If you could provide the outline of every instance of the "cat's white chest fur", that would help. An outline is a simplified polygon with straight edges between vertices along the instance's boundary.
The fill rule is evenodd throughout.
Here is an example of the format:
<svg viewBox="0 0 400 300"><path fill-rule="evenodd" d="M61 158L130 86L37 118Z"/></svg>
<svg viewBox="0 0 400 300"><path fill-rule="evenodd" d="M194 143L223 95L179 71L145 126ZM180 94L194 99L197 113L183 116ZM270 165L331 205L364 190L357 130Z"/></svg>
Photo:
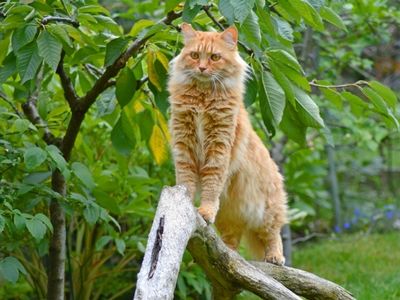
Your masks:
<svg viewBox="0 0 400 300"><path fill-rule="evenodd" d="M197 139L196 147L196 151L197 157L201 166L203 165L205 161L204 144L205 140L204 121L204 117L203 113L199 112L195 114L194 121L195 125L196 141Z"/></svg>

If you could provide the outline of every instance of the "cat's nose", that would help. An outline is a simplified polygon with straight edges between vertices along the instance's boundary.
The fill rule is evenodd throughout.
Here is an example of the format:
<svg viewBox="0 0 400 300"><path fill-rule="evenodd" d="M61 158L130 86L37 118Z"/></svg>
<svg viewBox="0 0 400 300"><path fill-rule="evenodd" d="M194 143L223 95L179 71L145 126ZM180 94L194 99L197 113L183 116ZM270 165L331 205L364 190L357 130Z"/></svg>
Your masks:
<svg viewBox="0 0 400 300"><path fill-rule="evenodd" d="M203 72L208 68L204 67L199 67L199 69L202 73Z"/></svg>

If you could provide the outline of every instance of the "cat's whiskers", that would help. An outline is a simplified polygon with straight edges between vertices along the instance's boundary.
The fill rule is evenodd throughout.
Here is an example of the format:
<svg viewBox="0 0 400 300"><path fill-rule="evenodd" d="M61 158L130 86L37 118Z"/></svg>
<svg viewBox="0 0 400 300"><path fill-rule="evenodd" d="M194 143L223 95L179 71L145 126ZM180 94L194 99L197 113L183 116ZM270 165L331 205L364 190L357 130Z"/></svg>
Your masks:
<svg viewBox="0 0 400 300"><path fill-rule="evenodd" d="M221 86L221 88L222 88L225 95L229 94L228 93L227 90L223 81L223 79L221 75L217 73L215 73L212 78L216 80Z"/></svg>

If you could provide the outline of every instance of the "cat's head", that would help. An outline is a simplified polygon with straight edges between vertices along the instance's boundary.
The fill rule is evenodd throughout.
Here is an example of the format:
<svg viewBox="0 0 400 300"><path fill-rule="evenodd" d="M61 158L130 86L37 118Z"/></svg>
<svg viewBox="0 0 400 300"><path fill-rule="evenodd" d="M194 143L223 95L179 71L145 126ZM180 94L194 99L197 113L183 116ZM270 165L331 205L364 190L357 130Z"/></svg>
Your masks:
<svg viewBox="0 0 400 300"><path fill-rule="evenodd" d="M210 82L214 84L222 84L226 87L230 87L244 81L246 73L247 65L240 56L237 49L238 33L236 27L230 27L221 33L196 31L188 24L184 23L181 28L184 39L184 46L181 52L172 62L172 75L180 84L189 83L194 81L203 82Z"/></svg>

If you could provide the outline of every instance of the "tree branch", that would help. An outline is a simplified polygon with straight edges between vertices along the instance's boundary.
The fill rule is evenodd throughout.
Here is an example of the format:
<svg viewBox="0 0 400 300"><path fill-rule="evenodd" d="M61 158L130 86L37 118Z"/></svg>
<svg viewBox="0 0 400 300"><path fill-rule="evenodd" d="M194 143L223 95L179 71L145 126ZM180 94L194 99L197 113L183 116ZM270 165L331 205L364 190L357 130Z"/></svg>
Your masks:
<svg viewBox="0 0 400 300"><path fill-rule="evenodd" d="M76 109L79 98L75 91L75 90L70 79L65 72L63 65L64 61L65 52L63 51L61 55L61 58L57 68L56 73L59 75L61 84L64 91L64 96L68 103L71 109L72 110Z"/></svg>
<svg viewBox="0 0 400 300"><path fill-rule="evenodd" d="M308 83L312 86L322 88L329 88L334 89L343 88L347 88L352 87L359 88L366 85L369 85L368 81L360 80L354 83L341 84L337 85L325 85L316 83L316 79L314 79Z"/></svg>
<svg viewBox="0 0 400 300"><path fill-rule="evenodd" d="M99 94L100 94L107 88L107 84L111 78L115 77L119 72L125 65L129 58L136 54L154 34L153 34L140 39L136 39L128 48L113 64L106 68L105 72L98 78L91 90L88 91L79 104L79 108L82 112L86 112L95 101ZM167 14L167 16L160 20L158 23L163 23L167 25L171 24L173 21L181 16L182 12L176 12L172 11Z"/></svg>
<svg viewBox="0 0 400 300"><path fill-rule="evenodd" d="M59 22L69 24L76 28L80 26L79 22L71 18L66 17L52 16L46 16L42 19L41 24L43 25L47 25L48 23L55 22Z"/></svg>
<svg viewBox="0 0 400 300"><path fill-rule="evenodd" d="M207 226L205 222L195 210L190 199L186 193L186 189L181 186L163 189L148 241L144 259L138 278L134 299L172 299L180 262L187 242L188 249L195 260L204 270L213 286L214 299L231 299L243 289L250 291L265 299L301 299L296 294L312 299L327 299L354 300L350 293L333 283L307 272L293 268L277 266L262 262L247 262L236 252L226 247L211 226Z"/></svg>

